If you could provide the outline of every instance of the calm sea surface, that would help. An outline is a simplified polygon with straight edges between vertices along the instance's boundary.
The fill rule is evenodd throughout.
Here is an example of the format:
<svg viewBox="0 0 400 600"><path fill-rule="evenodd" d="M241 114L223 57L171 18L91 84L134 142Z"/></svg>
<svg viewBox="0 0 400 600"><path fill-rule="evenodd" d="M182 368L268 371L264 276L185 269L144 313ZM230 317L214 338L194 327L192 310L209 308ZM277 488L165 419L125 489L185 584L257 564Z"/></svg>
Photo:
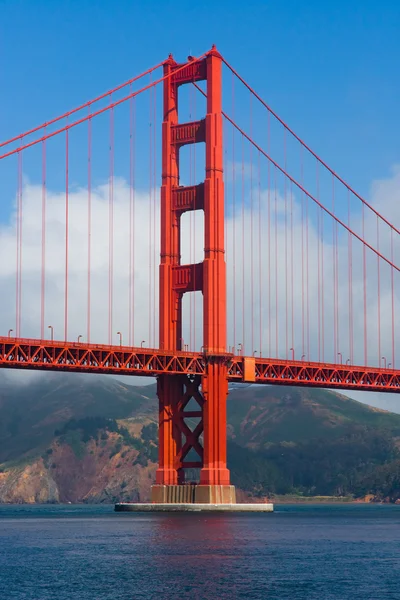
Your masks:
<svg viewBox="0 0 400 600"><path fill-rule="evenodd" d="M254 599L291 599L345 600L400 599L400 506L277 506L275 514L245 515L153 514L149 515L113 513L113 506L0 506L0 599L53 600L86 600L177 599L186 598L212 600L243 598Z"/></svg>

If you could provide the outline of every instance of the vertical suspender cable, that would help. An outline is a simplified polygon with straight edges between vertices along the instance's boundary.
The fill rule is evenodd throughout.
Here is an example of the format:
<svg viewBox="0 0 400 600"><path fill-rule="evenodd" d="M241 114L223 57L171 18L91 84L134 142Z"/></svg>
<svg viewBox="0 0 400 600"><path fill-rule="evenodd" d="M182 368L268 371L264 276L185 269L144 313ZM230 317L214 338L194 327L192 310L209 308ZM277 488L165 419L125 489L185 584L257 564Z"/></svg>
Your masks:
<svg viewBox="0 0 400 600"><path fill-rule="evenodd" d="M261 260L262 256L261 247L262 241L261 233L262 223L261 200L261 155L258 151L258 275L259 283L258 281L259 293L259 352L261 357L263 353L263 329L262 306L262 277Z"/></svg>
<svg viewBox="0 0 400 600"><path fill-rule="evenodd" d="M289 275L288 260L288 234L287 229L288 225L287 222L288 218L287 195L287 179L284 175L284 211L285 233L285 340L286 346L285 350L286 354L286 358L288 358L289 347L288 342L288 279ZM287 161L286 138L286 129L284 129L284 169L287 174Z"/></svg>
<svg viewBox="0 0 400 600"><path fill-rule="evenodd" d="M325 362L325 316L324 310L325 306L324 285L324 212L321 208L320 212L321 214L321 280L322 284L321 297L321 312L322 322L321 320L322 336L321 342L322 350L322 362Z"/></svg>
<svg viewBox="0 0 400 600"><path fill-rule="evenodd" d="M152 254L151 249L152 227L152 111L151 102L152 96L150 89L149 96L149 214L148 237L148 247L149 259L148 257L149 275L148 300L148 342L149 346L151 345L152 329ZM150 73L150 81L152 81L152 77Z"/></svg>
<svg viewBox="0 0 400 600"><path fill-rule="evenodd" d="M348 234L348 282L349 304L349 346L350 362L353 363L353 284L352 261L352 236L349 230ZM347 195L348 215L347 219L349 228L350 230L350 192L348 191Z"/></svg>
<svg viewBox="0 0 400 600"><path fill-rule="evenodd" d="M336 309L337 313L336 320L336 325L337 335L336 333L337 340L337 344L338 350L340 347L340 338L341 340L340 334L339 311L339 260L338 237L338 225L335 220L335 250L336 272Z"/></svg>
<svg viewBox="0 0 400 600"><path fill-rule="evenodd" d="M109 322L108 343L112 345L113 331L113 285L114 241L113 237L114 229L114 200L113 196L114 178L114 108L110 109L109 137L110 141L109 146ZM113 101L110 95L110 103Z"/></svg>
<svg viewBox="0 0 400 600"><path fill-rule="evenodd" d="M65 169L66 167L65 176L65 294L64 305L65 309L64 314L64 340L67 341L68 337L68 279L69 257L69 130L66 128L66 162Z"/></svg>
<svg viewBox="0 0 400 600"><path fill-rule="evenodd" d="M293 192L292 183L290 183L290 209L291 221L290 225L291 229L291 344L292 348L295 348L294 337L294 242L293 219Z"/></svg>
<svg viewBox="0 0 400 600"><path fill-rule="evenodd" d="M394 292L394 270L392 265L391 268L391 301L392 323L392 362L393 370L395 367L395 339L394 335L395 327L395 315ZM394 256L393 233L393 229L391 229L391 261L394 265Z"/></svg>
<svg viewBox="0 0 400 600"><path fill-rule="evenodd" d="M267 279L268 283L268 356L271 357L272 355L272 339L271 304L271 164L268 159L267 175L268 181L267 201L268 205L268 275ZM268 122L267 126L268 144L268 153L270 156L270 113L268 110Z"/></svg>
<svg viewBox="0 0 400 600"><path fill-rule="evenodd" d="M153 201L154 205L153 214L153 348L157 347L156 346L156 273L156 232L157 210L157 164L156 160L157 156L156 147L156 134L157 112L157 88L155 85L153 89L154 97L154 113L153 120L154 124L153 129L153 147L154 163L153 172L154 176L153 189Z"/></svg>
<svg viewBox="0 0 400 600"><path fill-rule="evenodd" d="M45 261L46 239L46 140L42 140L42 210L41 239L41 308L40 331L40 336L43 341L44 338L44 327L45 305ZM44 128L44 135L46 131L46 128Z"/></svg>
<svg viewBox="0 0 400 600"><path fill-rule="evenodd" d="M321 268L320 245L321 238L320 229L320 213L321 211L319 207L316 208L317 214L317 238L318 248L317 252L318 258L318 318L318 361L321 362ZM318 165L318 161L316 164L317 197L319 200L319 188Z"/></svg>
<svg viewBox="0 0 400 600"><path fill-rule="evenodd" d="M88 119L88 162L87 164L88 194L87 215L88 221L87 257L87 342L90 343L91 335L91 251L92 207L92 119ZM91 111L91 105L89 105L89 115Z"/></svg>
<svg viewBox="0 0 400 600"><path fill-rule="evenodd" d="M16 227L17 231L16 240L16 313L16 336L20 338L21 332L21 303L22 281L22 206L23 208L22 197L23 193L22 188L22 152L18 152L17 157L18 157L17 174L17 212ZM21 139L21 147L22 145L22 137Z"/></svg>
<svg viewBox="0 0 400 600"><path fill-rule="evenodd" d="M253 219L253 146L250 144L250 257L251 265L250 263L251 279L251 289L250 293L251 297L251 308L250 312L251 316L251 346L250 351L253 356L254 349L254 242ZM252 96L250 96L250 138L253 134L252 128L253 124L252 105Z"/></svg>
<svg viewBox="0 0 400 600"><path fill-rule="evenodd" d="M278 293L278 220L278 210L277 187L277 170L275 165L274 172L274 201L275 223L275 337L276 357L279 357L279 341L278 337L279 331L279 322Z"/></svg>
<svg viewBox="0 0 400 600"><path fill-rule="evenodd" d="M236 257L236 248L235 244L236 230L236 187L236 177L235 154L235 128L232 126L232 269L233 291L233 347L236 352L236 267L235 263ZM235 113L234 83L234 76L232 73L232 115L234 119Z"/></svg>
<svg viewBox="0 0 400 600"><path fill-rule="evenodd" d="M333 362L337 362L339 348L337 344L337 306L336 302L337 300L336 277L336 258L335 235L335 225L336 221L332 218L332 255L333 277ZM335 214L334 189L334 178L332 175L332 213Z"/></svg>
<svg viewBox="0 0 400 600"><path fill-rule="evenodd" d="M378 362L381 358L381 317L380 294L380 259L378 254L377 259L377 312L378 346ZM380 245L379 224L379 220L378 215L376 219L377 229L377 251L380 252Z"/></svg>
<svg viewBox="0 0 400 600"><path fill-rule="evenodd" d="M305 284L305 270L304 259L305 261L304 252L304 191L301 194L301 250L302 262L301 273L302 307L301 311L302 313L302 356L306 355L305 354ZM304 188L304 177L303 154L303 148L300 144L300 158L301 180L301 184Z"/></svg>
<svg viewBox="0 0 400 600"><path fill-rule="evenodd" d="M367 288L366 281L367 283L366 260L366 247L363 242L363 273L364 307L364 365L367 366ZM365 239L365 208L363 203L362 205L362 235L364 241Z"/></svg>
<svg viewBox="0 0 400 600"><path fill-rule="evenodd" d="M246 340L245 329L245 244L245 185L244 162L244 137L242 134L242 162L241 169L242 181L241 185L242 199L242 207L241 211L242 225L242 253L241 257L242 263L242 344L243 352L245 352L245 344Z"/></svg>
<svg viewBox="0 0 400 600"><path fill-rule="evenodd" d="M307 322L307 356L310 361L310 305L309 282L309 220L308 201L309 199L307 195L305 199L306 201L305 215L306 227L306 280L307 300L306 304Z"/></svg>
<svg viewBox="0 0 400 600"><path fill-rule="evenodd" d="M128 317L129 339L129 345L133 347L135 336L134 320L135 292L135 281L134 277L135 263L135 244L134 240L135 230L135 145L134 135L135 129L135 98L130 98L129 109L129 177L130 181L129 206L129 306ZM130 89L132 93L132 83Z"/></svg>

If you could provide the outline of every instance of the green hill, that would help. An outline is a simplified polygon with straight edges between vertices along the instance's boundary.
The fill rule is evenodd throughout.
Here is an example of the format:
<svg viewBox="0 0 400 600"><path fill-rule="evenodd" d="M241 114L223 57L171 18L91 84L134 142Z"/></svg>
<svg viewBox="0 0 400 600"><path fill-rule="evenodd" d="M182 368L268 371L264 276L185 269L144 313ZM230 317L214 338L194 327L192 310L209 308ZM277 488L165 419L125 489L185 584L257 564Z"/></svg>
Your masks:
<svg viewBox="0 0 400 600"><path fill-rule="evenodd" d="M300 442L318 438L326 439L341 436L351 425L364 426L389 430L395 436L400 436L400 415L391 413L374 408L351 399L344 395L321 389L280 386L249 386L242 389L236 388L231 391L228 407L230 429L231 435L239 445L258 447L273 442Z"/></svg>
<svg viewBox="0 0 400 600"><path fill-rule="evenodd" d="M40 377L28 385L17 385L11 382L0 371L0 463L38 454L53 439L55 430L73 418L80 419L87 417L99 417L118 419L141 413L155 412L155 386L132 386L121 383L117 378L89 376L77 374L53 374Z"/></svg>
<svg viewBox="0 0 400 600"><path fill-rule="evenodd" d="M157 405L155 385L133 386L114 378L63 374L47 375L34 380L28 385L15 385L0 373L0 501L114 501L120 499L146 499L154 476L157 439ZM275 386L231 386L228 403L228 460L233 483L253 497L272 496L276 494L362 496L368 494L393 501L400 497L400 416L364 405L343 395L325 390Z"/></svg>

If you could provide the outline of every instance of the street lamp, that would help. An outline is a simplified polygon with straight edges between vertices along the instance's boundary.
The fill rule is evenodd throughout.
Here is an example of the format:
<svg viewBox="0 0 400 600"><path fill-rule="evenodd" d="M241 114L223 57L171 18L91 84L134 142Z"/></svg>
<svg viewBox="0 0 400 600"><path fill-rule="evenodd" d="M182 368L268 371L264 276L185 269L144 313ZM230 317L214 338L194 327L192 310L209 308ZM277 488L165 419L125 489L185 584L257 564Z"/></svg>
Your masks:
<svg viewBox="0 0 400 600"><path fill-rule="evenodd" d="M386 357L382 356L382 360L384 360L384 366L385 364L384 368L386 369L387 368L386 363Z"/></svg>
<svg viewBox="0 0 400 600"><path fill-rule="evenodd" d="M142 340L141 343L141 348L143 348L143 344L145 343L145 340Z"/></svg>
<svg viewBox="0 0 400 600"><path fill-rule="evenodd" d="M238 343L238 349L239 355L242 355L243 347L242 343Z"/></svg>
<svg viewBox="0 0 400 600"><path fill-rule="evenodd" d="M343 361L342 354L341 352L336 353L338 354L339 357L340 355L340 364L342 364L342 359Z"/></svg>
<svg viewBox="0 0 400 600"><path fill-rule="evenodd" d="M79 343L81 338L84 336L80 335L82 334L78 335L77 342Z"/></svg>
<svg viewBox="0 0 400 600"><path fill-rule="evenodd" d="M253 356L255 356L258 352L259 351L255 350L253 352Z"/></svg>
<svg viewBox="0 0 400 600"><path fill-rule="evenodd" d="M119 334L120 340L120 346L122 346L122 334L119 330L117 333L118 336Z"/></svg>
<svg viewBox="0 0 400 600"><path fill-rule="evenodd" d="M346 361L346 365L350 365L350 359L349 357Z"/></svg>
<svg viewBox="0 0 400 600"><path fill-rule="evenodd" d="M391 365L390 361L387 366L388 370L389 369Z"/></svg>
<svg viewBox="0 0 400 600"><path fill-rule="evenodd" d="M9 339L11 336L12 331L13 333L13 329L9 329L8 334Z"/></svg>
<svg viewBox="0 0 400 600"><path fill-rule="evenodd" d="M302 354L301 358L302 362L306 356L305 354Z"/></svg>
<svg viewBox="0 0 400 600"><path fill-rule="evenodd" d="M48 327L51 331L51 341L55 340L54 339L54 329L52 325L49 325Z"/></svg>
<svg viewBox="0 0 400 600"><path fill-rule="evenodd" d="M288 350L292 352L292 359L294 362L295 358L295 352L294 348L291 348Z"/></svg>

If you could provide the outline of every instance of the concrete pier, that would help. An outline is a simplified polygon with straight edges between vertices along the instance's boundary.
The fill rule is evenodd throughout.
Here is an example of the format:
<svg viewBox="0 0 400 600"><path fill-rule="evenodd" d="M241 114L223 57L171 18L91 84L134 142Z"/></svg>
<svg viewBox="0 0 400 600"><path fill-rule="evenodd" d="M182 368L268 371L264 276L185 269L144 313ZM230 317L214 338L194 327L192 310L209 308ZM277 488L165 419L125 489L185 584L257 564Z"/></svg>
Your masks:
<svg viewBox="0 0 400 600"><path fill-rule="evenodd" d="M273 503L251 504L212 504L190 503L117 503L115 506L115 512L273 512Z"/></svg>

